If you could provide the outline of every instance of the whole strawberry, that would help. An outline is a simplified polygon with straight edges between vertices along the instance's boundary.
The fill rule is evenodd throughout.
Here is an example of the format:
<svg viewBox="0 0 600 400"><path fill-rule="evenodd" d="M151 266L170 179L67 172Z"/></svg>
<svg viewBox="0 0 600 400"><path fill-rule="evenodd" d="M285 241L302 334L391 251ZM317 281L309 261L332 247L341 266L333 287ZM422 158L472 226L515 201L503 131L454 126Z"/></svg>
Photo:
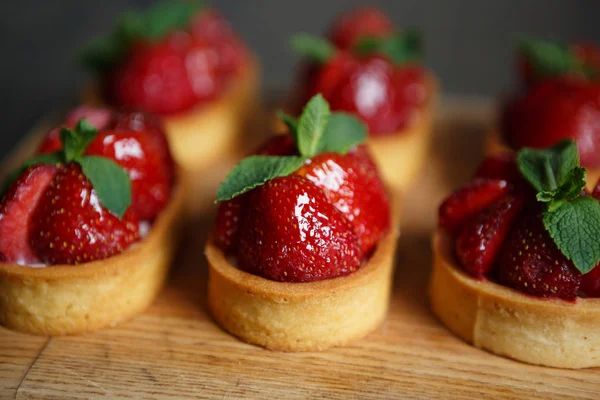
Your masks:
<svg viewBox="0 0 600 400"><path fill-rule="evenodd" d="M272 280L291 282L304 282L332 278L349 274L360 267L362 256L358 238L346 217L329 202L323 191L306 179L296 176L277 178L268 182L250 194L246 208L246 215L241 226L238 258L240 267L252 273Z"/></svg>
<svg viewBox="0 0 600 400"><path fill-rule="evenodd" d="M120 219L102 206L94 189L77 164L70 164L60 167L50 186L41 197L31 219L32 227L30 237L31 247L43 262L50 264L76 264L106 258L121 252L139 239L138 220L131 208Z"/></svg>
<svg viewBox="0 0 600 400"><path fill-rule="evenodd" d="M394 29L392 21L380 10L374 7L362 7L348 11L340 15L333 25L331 29L329 37L334 45L342 49L348 49L355 45L362 39L366 37L385 37L393 33Z"/></svg>
<svg viewBox="0 0 600 400"><path fill-rule="evenodd" d="M113 33L98 44L89 47L84 54L84 60L88 67L98 74L103 85L103 93L110 103L130 109L136 109L163 115L171 115L186 111L197 105L214 99L222 92L233 76L237 75L247 60L245 47L226 22L216 11L208 9L198 2L166 2L157 4L144 12L131 12L124 15Z"/></svg>
<svg viewBox="0 0 600 400"><path fill-rule="evenodd" d="M229 175L218 190L217 199L221 202L217 216L214 238L215 244L225 252L237 256L239 267L267 279L290 282L304 282L332 278L350 273L359 268L389 227L390 221L389 201L373 162L363 146L357 146L366 139L366 129L359 121L349 115L330 113L329 106L321 96L316 96L307 104L299 120L287 115L281 116L290 129L290 136L275 136L254 155L242 160Z"/></svg>

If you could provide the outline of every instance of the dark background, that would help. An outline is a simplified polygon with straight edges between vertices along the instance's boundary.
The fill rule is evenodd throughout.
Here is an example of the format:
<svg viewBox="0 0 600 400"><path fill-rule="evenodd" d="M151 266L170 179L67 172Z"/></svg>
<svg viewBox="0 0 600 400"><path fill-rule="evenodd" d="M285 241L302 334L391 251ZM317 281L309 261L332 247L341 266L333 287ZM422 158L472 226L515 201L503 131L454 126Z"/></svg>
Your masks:
<svg viewBox="0 0 600 400"><path fill-rule="evenodd" d="M521 33L541 37L567 40L588 39L600 44L600 0L528 0L494 1L468 0L384 0L368 2L384 9L400 27L412 26L421 28L426 42L426 62L440 76L445 93L490 96L509 87L512 74L514 38ZM146 0L0 0L0 78L2 83L0 93L2 132L0 136L0 154L6 154L21 136L46 114L76 101L78 92L87 77L74 61L74 55L88 39L109 31L115 16L128 7L149 5L152 1ZM259 55L263 63L265 88L272 90L288 86L297 57L288 50L287 39L293 32L304 31L320 34L339 11L364 3L364 1L321 0L218 0L213 2L228 18L246 41Z"/></svg>

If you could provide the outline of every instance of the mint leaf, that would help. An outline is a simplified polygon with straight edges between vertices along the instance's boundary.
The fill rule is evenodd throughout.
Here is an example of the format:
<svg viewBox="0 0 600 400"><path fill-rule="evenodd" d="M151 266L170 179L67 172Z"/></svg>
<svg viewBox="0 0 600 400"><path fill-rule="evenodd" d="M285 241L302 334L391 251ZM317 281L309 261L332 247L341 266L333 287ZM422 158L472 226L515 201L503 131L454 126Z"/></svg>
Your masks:
<svg viewBox="0 0 600 400"><path fill-rule="evenodd" d="M392 60L395 64L400 65L420 60L422 56L422 38L420 32L413 29L409 29L383 38L373 37L365 37L358 42L353 49L361 56L371 55L369 54L377 53L385 55Z"/></svg>
<svg viewBox="0 0 600 400"><path fill-rule="evenodd" d="M131 203L131 183L130 178L126 171L113 161L104 157L92 156L86 156L77 159L76 162L79 163L85 176L89 179L102 205L118 217L121 218Z"/></svg>
<svg viewBox="0 0 600 400"><path fill-rule="evenodd" d="M286 156L282 157L276 156L269 156L255 155L246 158L237 164L221 184L217 192L217 202L229 200L261 185L274 178L289 175L301 167L304 163L304 159L300 157Z"/></svg>
<svg viewBox="0 0 600 400"><path fill-rule="evenodd" d="M563 140L551 148L540 150L525 148L520 151L517 156L518 166L522 174L538 192L537 199L543 202L547 202L572 199L578 196L585 185L585 170L581 167L576 143L572 140Z"/></svg>
<svg viewBox="0 0 600 400"><path fill-rule="evenodd" d="M97 134L97 129L86 121L83 117L77 124L74 130L72 130L66 127L63 127L60 133L60 137L63 147L65 158L65 162L70 162L81 156L89 144L93 141Z"/></svg>
<svg viewBox="0 0 600 400"><path fill-rule="evenodd" d="M306 33L298 33L291 38L291 46L293 50L320 63L324 63L331 59L336 51L334 46L327 40L323 38Z"/></svg>
<svg viewBox="0 0 600 400"><path fill-rule="evenodd" d="M171 0L160 2L152 6L145 11L133 11L123 14L119 19L112 33L104 38L97 39L84 49L81 55L82 62L87 67L97 73L103 73L110 69L124 57L135 42L144 40L153 41L159 40L172 31L186 28L191 18L205 5L205 1L193 0Z"/></svg>
<svg viewBox="0 0 600 400"><path fill-rule="evenodd" d="M298 120L292 116L288 114L287 114L281 110L278 110L277 113L278 118L286 125L289 131L289 132L293 137L295 142L297 143L298 133Z"/></svg>
<svg viewBox="0 0 600 400"><path fill-rule="evenodd" d="M333 113L329 118L324 135L319 146L318 153L329 152L333 152L345 154L354 147L366 141L367 133L367 129L363 122L354 116L346 113Z"/></svg>
<svg viewBox="0 0 600 400"><path fill-rule="evenodd" d="M595 73L588 69L577 57L575 53L566 45L557 42L540 40L524 37L519 40L518 48L520 52L532 68L535 75L541 77L555 76L564 75L570 73L577 73L589 77Z"/></svg>
<svg viewBox="0 0 600 400"><path fill-rule="evenodd" d="M544 212L543 221L548 232L562 253L573 262L574 266L583 274L589 273L600 261L600 231L600 203L594 198L587 196L582 196L570 202L563 202L554 212Z"/></svg>
<svg viewBox="0 0 600 400"><path fill-rule="evenodd" d="M13 182L17 180L27 169L35 165L40 164L45 164L56 165L62 162L62 152L59 152L43 154L32 158L28 160L20 167L9 174L8 174L0 191L0 197L2 197Z"/></svg>
<svg viewBox="0 0 600 400"><path fill-rule="evenodd" d="M307 158L311 158L318 152L321 147L321 141L323 137L331 114L329 105L321 94L317 94L306 104L298 122L298 135L297 142L299 151L301 155Z"/></svg>

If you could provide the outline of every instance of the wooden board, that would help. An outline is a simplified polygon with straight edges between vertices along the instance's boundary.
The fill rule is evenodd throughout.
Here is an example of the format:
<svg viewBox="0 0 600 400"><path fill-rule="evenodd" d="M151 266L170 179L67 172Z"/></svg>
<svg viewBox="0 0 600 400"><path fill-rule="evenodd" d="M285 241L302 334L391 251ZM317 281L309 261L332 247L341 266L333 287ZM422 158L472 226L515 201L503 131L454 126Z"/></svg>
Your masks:
<svg viewBox="0 0 600 400"><path fill-rule="evenodd" d="M449 190L467 179L480 158L481 138L486 122L491 118L488 102L456 100L446 101L437 125L431 163L424 169L422 179L406 197L392 304L388 319L376 332L350 346L319 353L286 354L271 352L240 342L218 328L206 313L206 267L203 256L203 241L210 223L208 218L190 227L170 283L151 307L142 315L116 328L75 337L43 338L18 334L0 328L0 397L21 399L130 398L176 399L186 397L231 399L236 398L332 399L445 398L467 399L531 398L600 399L600 369L573 371L531 366L492 355L468 345L447 331L429 311L426 296L426 286L431 263L430 234L435 224L437 204Z"/></svg>

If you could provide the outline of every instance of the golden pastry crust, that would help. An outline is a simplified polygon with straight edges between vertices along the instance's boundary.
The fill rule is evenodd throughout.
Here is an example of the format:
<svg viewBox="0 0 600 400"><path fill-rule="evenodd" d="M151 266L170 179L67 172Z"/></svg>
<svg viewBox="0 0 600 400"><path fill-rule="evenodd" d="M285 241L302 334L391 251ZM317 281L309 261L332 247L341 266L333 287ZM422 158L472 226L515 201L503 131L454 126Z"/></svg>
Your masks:
<svg viewBox="0 0 600 400"><path fill-rule="evenodd" d="M244 272L233 265L211 239L206 244L205 252L209 266L208 299L209 310L218 324L230 333L244 341L278 351L315 351L345 344L368 334L382 323L387 313L392 283L394 257L398 232L394 223L391 230L380 240L374 253L362 268L347 276L307 283L290 283L273 281Z"/></svg>
<svg viewBox="0 0 600 400"><path fill-rule="evenodd" d="M147 237L122 253L106 259L79 265L59 265L35 268L0 262L0 323L8 328L36 335L65 335L79 333L114 325L142 311L151 303L163 285L178 242L178 234L184 198L184 187L180 183L174 189L169 203L156 219Z"/></svg>
<svg viewBox="0 0 600 400"><path fill-rule="evenodd" d="M498 126L492 126L487 132L484 139L484 155L491 155L504 152L514 152L503 140ZM600 168L587 169L586 181L588 189L592 190L597 182L600 178Z"/></svg>
<svg viewBox="0 0 600 400"><path fill-rule="evenodd" d="M561 368L583 368L600 366L600 299L590 299L580 298L573 303L557 299L542 299L526 295L507 287L485 280L476 280L465 273L457 266L453 255L451 239L441 231L437 231L433 238L433 270L429 290L431 305L434 312L447 327L460 337L478 347L494 353L528 363Z"/></svg>
<svg viewBox="0 0 600 400"><path fill-rule="evenodd" d="M196 172L201 171L225 159L232 158L237 158L240 153L255 144L260 136L261 132L254 132L252 128L262 112L262 103L260 95L260 64L253 56L248 64L236 78L230 82L229 87L215 100L176 115L163 117L162 119L171 150L179 165L187 172ZM100 105L104 103L100 95L97 87L89 87L82 95L83 102L90 105Z"/></svg>

